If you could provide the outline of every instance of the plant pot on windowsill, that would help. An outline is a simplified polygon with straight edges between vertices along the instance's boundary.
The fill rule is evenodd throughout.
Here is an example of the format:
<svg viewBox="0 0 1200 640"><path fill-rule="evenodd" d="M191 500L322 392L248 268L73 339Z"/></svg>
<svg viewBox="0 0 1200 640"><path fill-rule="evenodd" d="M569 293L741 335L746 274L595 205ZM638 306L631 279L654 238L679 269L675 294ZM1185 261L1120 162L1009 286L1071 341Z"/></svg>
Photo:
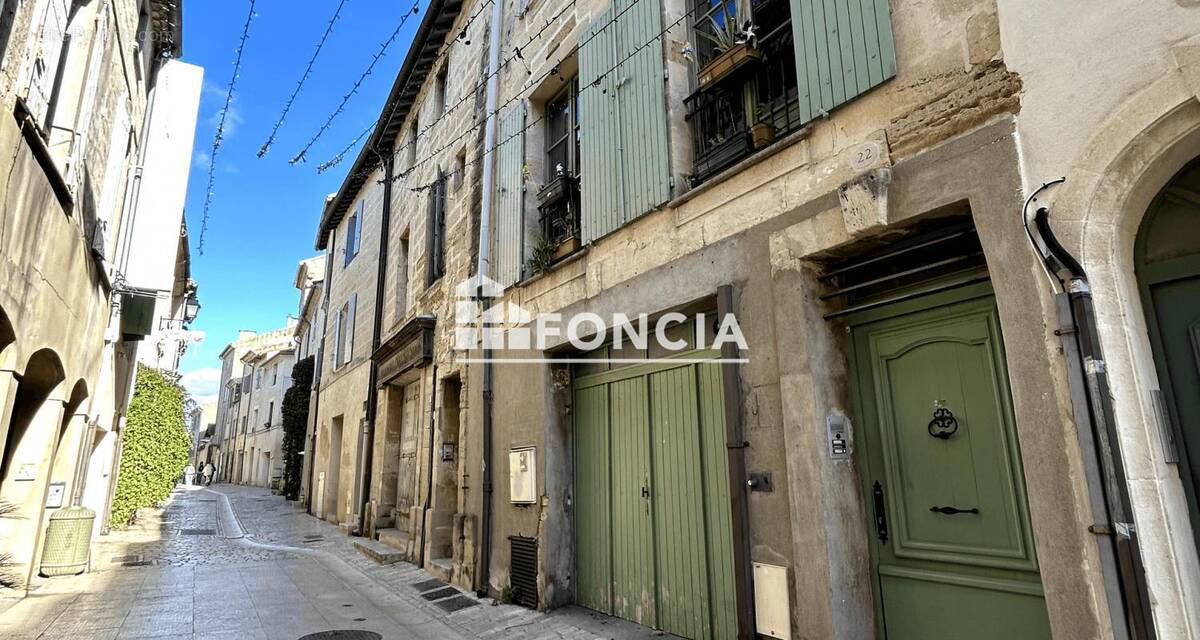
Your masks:
<svg viewBox="0 0 1200 640"><path fill-rule="evenodd" d="M548 183L538 192L537 197L540 203L544 205L555 202L562 198L567 197L576 187L576 178L568 175L561 175L554 178Z"/></svg>
<svg viewBox="0 0 1200 640"><path fill-rule="evenodd" d="M754 149L761 149L772 144L775 140L775 127L772 123L758 122L751 127L751 131Z"/></svg>
<svg viewBox="0 0 1200 640"><path fill-rule="evenodd" d="M561 259L579 250L581 246L580 239L576 234L559 242L552 253L552 262L556 262Z"/></svg>
<svg viewBox="0 0 1200 640"><path fill-rule="evenodd" d="M700 88L707 88L736 70L750 63L760 61L762 57L762 50L741 42L732 46L703 66L697 74L697 81Z"/></svg>

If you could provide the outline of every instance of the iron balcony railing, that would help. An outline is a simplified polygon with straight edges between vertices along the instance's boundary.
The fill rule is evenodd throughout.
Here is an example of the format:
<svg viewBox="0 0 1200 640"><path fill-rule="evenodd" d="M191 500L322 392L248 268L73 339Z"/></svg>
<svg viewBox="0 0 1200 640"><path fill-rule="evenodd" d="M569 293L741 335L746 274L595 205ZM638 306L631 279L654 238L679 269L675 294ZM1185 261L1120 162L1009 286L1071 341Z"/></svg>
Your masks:
<svg viewBox="0 0 1200 640"><path fill-rule="evenodd" d="M687 117L692 130L693 160L692 186L696 186L758 150L767 147L804 126L800 116L791 23L787 3L776 0L768 0L754 4L755 24L769 26L771 30L755 38L754 45L761 54L761 58L698 90L686 99Z"/></svg>

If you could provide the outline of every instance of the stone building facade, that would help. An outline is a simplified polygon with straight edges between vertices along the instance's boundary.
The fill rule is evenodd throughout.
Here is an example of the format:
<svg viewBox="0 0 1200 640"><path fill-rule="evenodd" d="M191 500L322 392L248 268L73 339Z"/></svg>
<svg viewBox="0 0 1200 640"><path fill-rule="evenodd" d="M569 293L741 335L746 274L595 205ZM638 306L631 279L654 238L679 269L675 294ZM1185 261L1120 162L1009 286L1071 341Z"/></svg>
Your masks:
<svg viewBox="0 0 1200 640"><path fill-rule="evenodd" d="M36 572L48 517L59 508L79 504L97 512L96 535L105 528L119 457L124 416L133 387L141 343L164 314L155 312L156 301L191 295L194 284L176 277L187 268L183 204L203 70L176 60L181 51L181 2L38 1L5 3L0 9L0 92L6 117L0 119L0 144L5 150L0 169L8 177L0 191L0 430L0 498L18 511L0 520L0 551L11 555L22 584ZM154 218L139 212L153 207Z"/></svg>
<svg viewBox="0 0 1200 640"><path fill-rule="evenodd" d="M372 137L323 215L317 242L332 262L325 301L335 331L325 333L312 510L461 584L542 608L575 603L687 637L929 638L971 625L973 637L1186 638L1200 630L1196 520L1197 398L1196 267L1198 11L1187 3L1096 12L1073 1L1046 14L1028 2L753 2L432 2ZM666 328L658 344L631 347L606 330L573 342L558 334L536 349L456 350L453 326L462 308L470 319L482 292L488 305L537 317L643 317ZM413 286L413 270L428 274L429 247L446 247L444 276ZM461 156L468 191L456 199L440 179ZM479 256L498 293L467 282ZM441 210L450 232L442 246L425 227ZM731 323L746 343L710 348Z"/></svg>
<svg viewBox="0 0 1200 640"><path fill-rule="evenodd" d="M246 452L242 472L243 484L276 488L283 472L282 402L285 391L291 386L291 372L296 360L294 347L289 347L250 351L243 357L246 373L252 380L247 410L249 419L244 443L238 447Z"/></svg>
<svg viewBox="0 0 1200 640"><path fill-rule="evenodd" d="M220 355L222 362L215 431L209 445L209 454L217 468L217 481L268 486L272 469L281 466L279 427L279 409L283 394L289 384L283 383L281 379L289 380L295 345L294 330L296 321L289 316L286 327L262 333L246 330L240 331L237 339L226 346ZM267 377L266 402L259 402L255 393L263 391L262 380ZM269 413L275 414L270 420L274 427L268 429L265 422ZM272 463L264 467L263 453L269 454Z"/></svg>

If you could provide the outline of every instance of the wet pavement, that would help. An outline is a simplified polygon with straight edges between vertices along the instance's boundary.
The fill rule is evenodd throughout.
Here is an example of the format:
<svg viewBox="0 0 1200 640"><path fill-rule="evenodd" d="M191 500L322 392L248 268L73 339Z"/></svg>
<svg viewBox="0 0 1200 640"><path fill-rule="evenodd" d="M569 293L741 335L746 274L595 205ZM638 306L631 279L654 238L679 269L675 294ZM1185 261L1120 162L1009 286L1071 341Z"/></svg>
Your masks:
<svg viewBox="0 0 1200 640"><path fill-rule="evenodd" d="M176 491L163 509L146 512L133 527L104 536L93 548L92 571L80 576L38 579L25 599L0 602L0 639L23 640L161 638L187 640L229 639L296 640L310 634L336 630L374 632L381 639L519 638L528 639L662 638L661 633L572 606L546 614L453 591L434 593L446 588L426 572L406 563L380 565L353 549L353 539L263 489L222 485L207 489L193 487ZM348 633L337 638L354 640Z"/></svg>

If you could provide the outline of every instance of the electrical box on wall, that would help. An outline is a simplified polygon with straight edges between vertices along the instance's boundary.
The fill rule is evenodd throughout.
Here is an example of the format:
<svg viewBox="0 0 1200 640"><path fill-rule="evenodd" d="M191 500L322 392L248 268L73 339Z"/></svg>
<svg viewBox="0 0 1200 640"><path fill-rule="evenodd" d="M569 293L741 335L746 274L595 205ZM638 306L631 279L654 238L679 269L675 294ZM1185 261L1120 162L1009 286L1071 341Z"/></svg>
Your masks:
<svg viewBox="0 0 1200 640"><path fill-rule="evenodd" d="M510 502L514 504L534 504L536 500L536 457L535 448L529 447L511 450L509 456Z"/></svg>
<svg viewBox="0 0 1200 640"><path fill-rule="evenodd" d="M788 586L787 567L754 562L753 569L756 629L760 635L783 640L791 640L790 613L790 598Z"/></svg>

